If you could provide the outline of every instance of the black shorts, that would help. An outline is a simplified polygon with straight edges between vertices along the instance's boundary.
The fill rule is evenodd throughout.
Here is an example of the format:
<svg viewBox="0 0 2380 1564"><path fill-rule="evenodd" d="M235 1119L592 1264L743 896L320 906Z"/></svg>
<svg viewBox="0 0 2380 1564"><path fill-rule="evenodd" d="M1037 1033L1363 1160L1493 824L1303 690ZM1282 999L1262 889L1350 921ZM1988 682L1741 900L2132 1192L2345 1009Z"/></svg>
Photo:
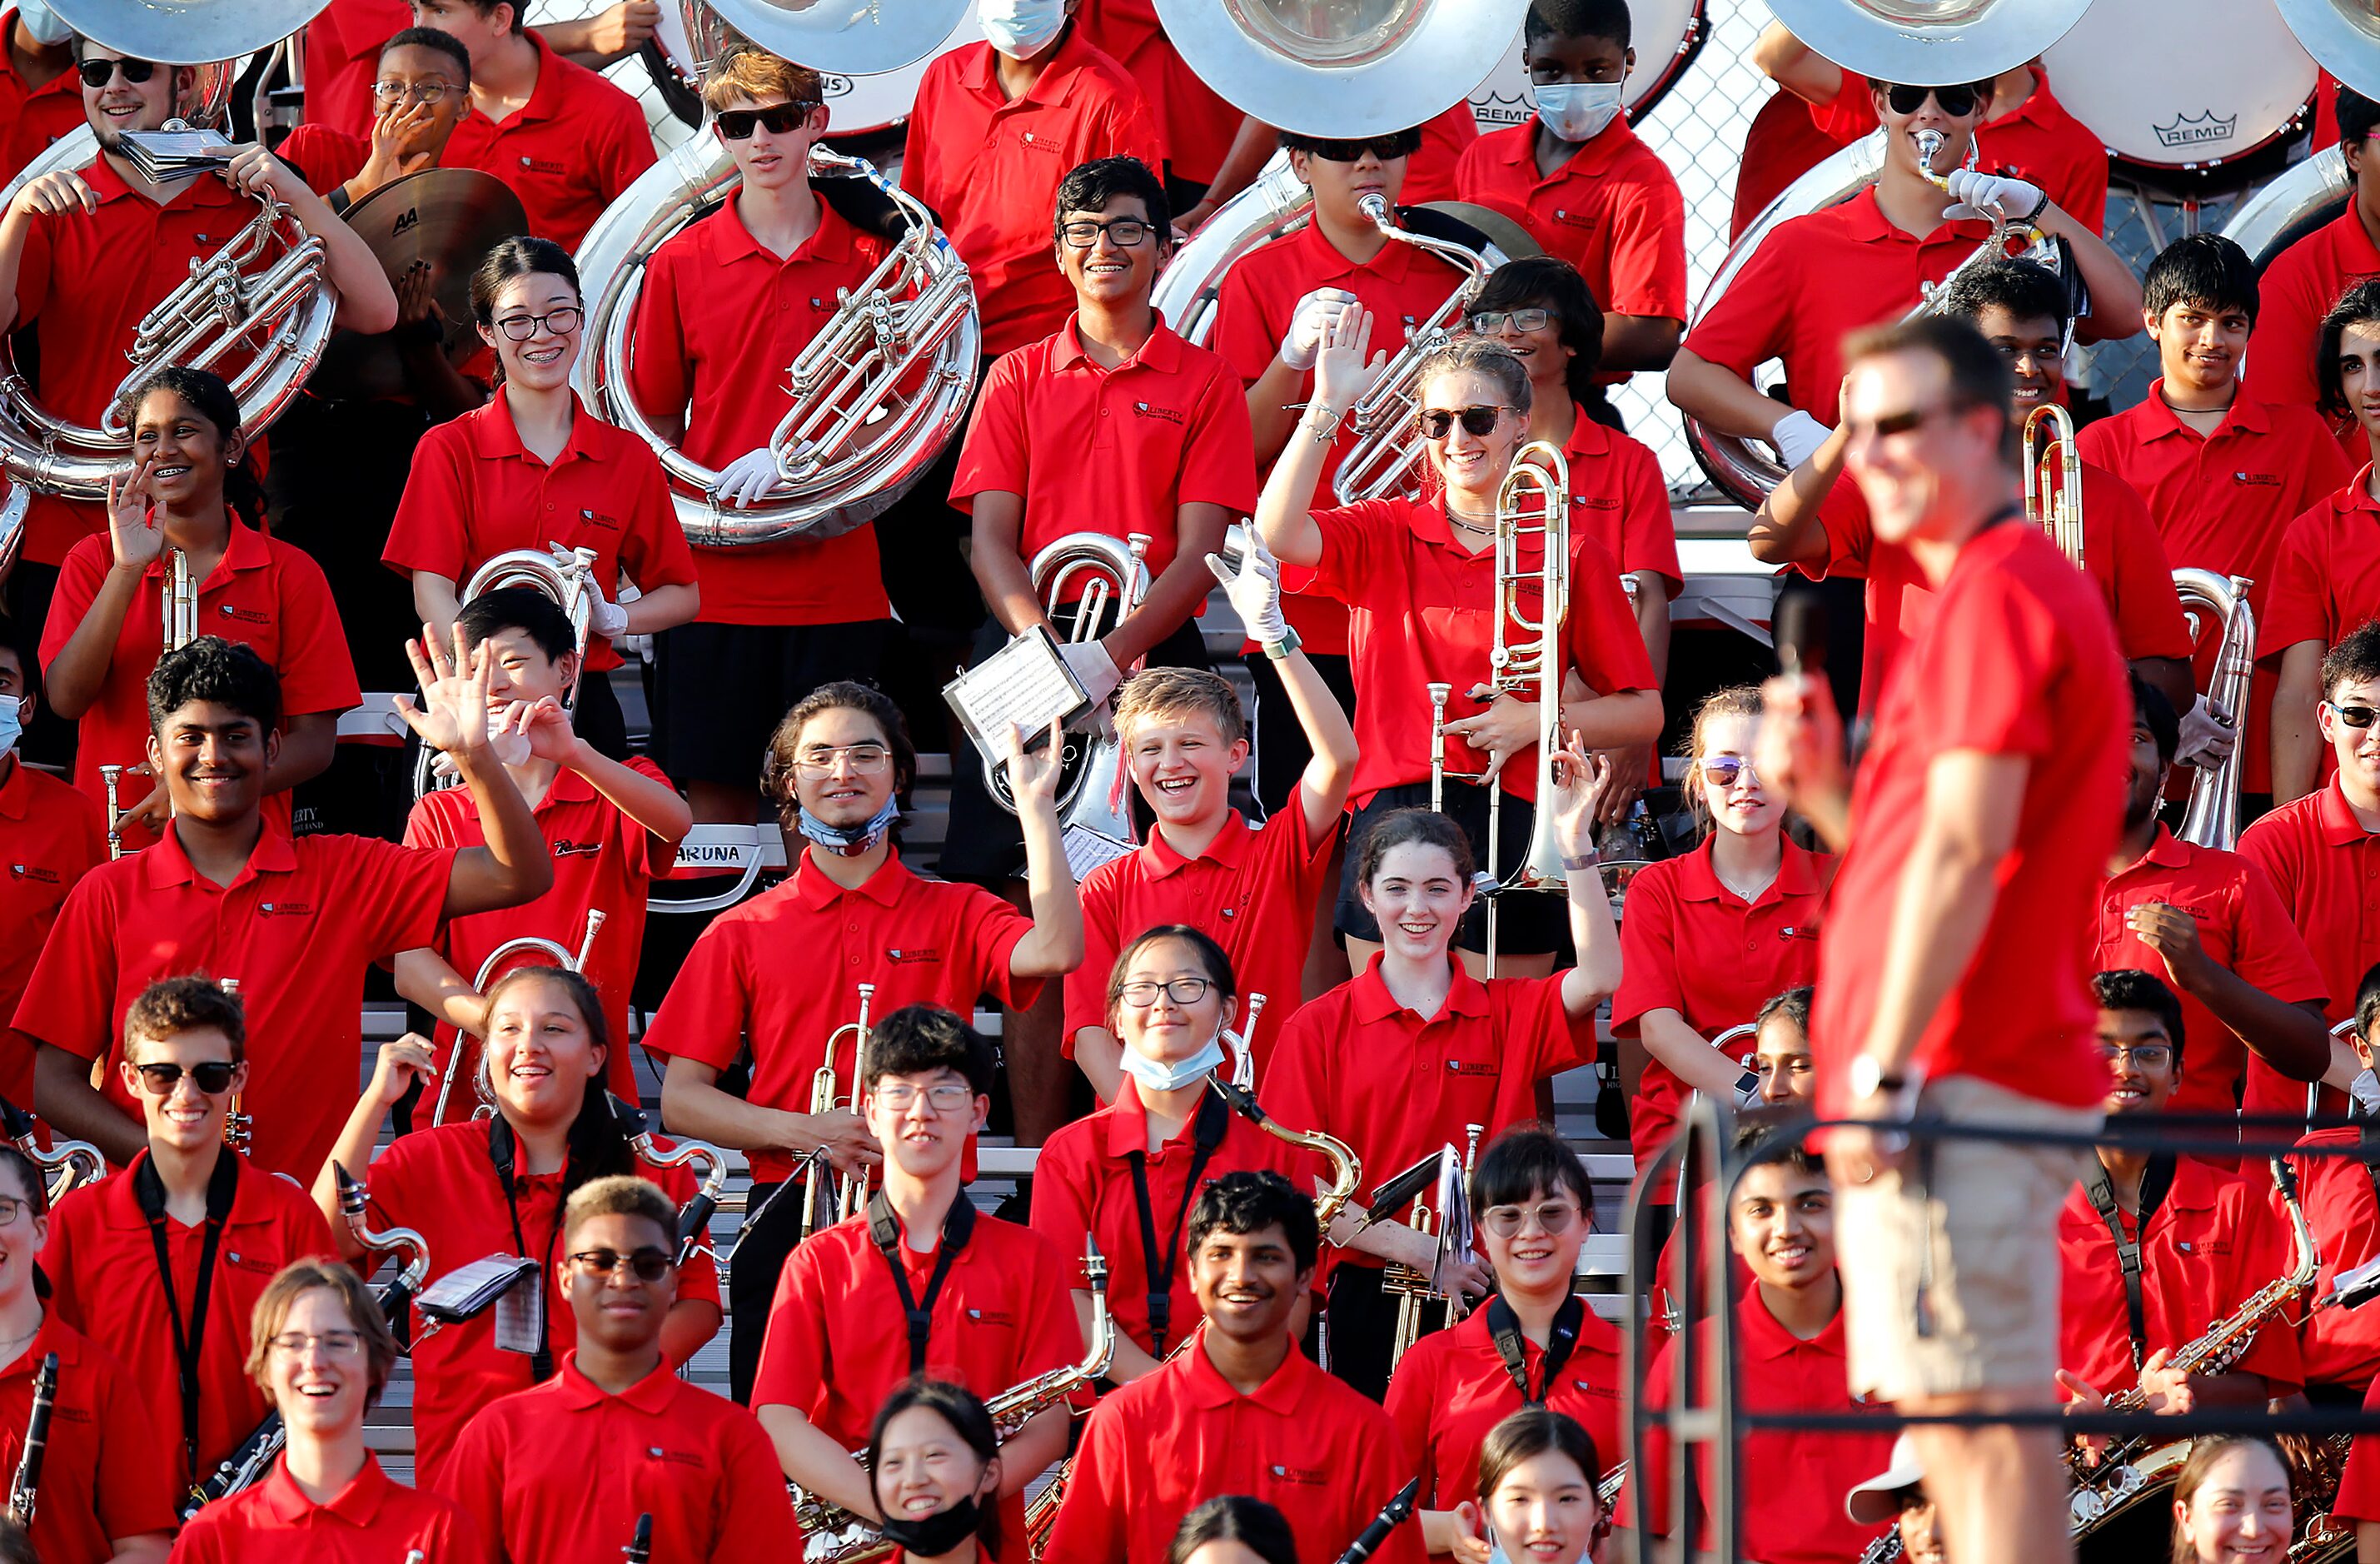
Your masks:
<svg viewBox="0 0 2380 1564"><path fill-rule="evenodd" d="M1378 944L1381 932L1357 893L1359 862L1364 840L1380 817L1399 809L1429 807L1429 784L1426 782L1385 788L1354 814L1349 829L1334 925L1341 936ZM1498 926L1499 953L1522 956L1561 952L1567 940L1567 900L1563 895L1536 891L1515 891L1502 896ZM1445 783L1445 813L1461 826L1479 864L1487 860L1488 790L1471 782L1451 780ZM1499 870L1507 875L1523 860L1535 818L1531 804L1508 794L1503 798L1500 833ZM1485 952L1487 903L1475 900L1454 942L1459 948Z"/></svg>
<svg viewBox="0 0 2380 1564"><path fill-rule="evenodd" d="M793 626L688 624L657 635L653 753L674 782L757 788L769 739L790 708L821 685L840 680L875 681L891 620Z"/></svg>

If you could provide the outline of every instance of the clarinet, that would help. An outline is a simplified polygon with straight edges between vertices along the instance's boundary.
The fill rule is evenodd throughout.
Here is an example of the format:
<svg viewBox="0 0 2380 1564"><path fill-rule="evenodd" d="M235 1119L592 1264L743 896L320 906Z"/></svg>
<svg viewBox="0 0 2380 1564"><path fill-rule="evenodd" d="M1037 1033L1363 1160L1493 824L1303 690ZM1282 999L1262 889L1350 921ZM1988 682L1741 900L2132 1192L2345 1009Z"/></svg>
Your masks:
<svg viewBox="0 0 2380 1564"><path fill-rule="evenodd" d="M54 1351L46 1355L37 1374L31 1407L19 1461L13 1478L7 1504L7 1514L19 1526L30 1530L34 1519L38 1489L59 1375L59 1358Z"/></svg>
<svg viewBox="0 0 2380 1564"><path fill-rule="evenodd" d="M653 1516L648 1512L639 1515L632 1539L621 1551L628 1564L650 1564L653 1527Z"/></svg>
<svg viewBox="0 0 2380 1564"><path fill-rule="evenodd" d="M1420 1478L1411 1480L1391 1497L1376 1517L1339 1558L1338 1564L1364 1564L1387 1539L1395 1527L1409 1518L1417 1499Z"/></svg>

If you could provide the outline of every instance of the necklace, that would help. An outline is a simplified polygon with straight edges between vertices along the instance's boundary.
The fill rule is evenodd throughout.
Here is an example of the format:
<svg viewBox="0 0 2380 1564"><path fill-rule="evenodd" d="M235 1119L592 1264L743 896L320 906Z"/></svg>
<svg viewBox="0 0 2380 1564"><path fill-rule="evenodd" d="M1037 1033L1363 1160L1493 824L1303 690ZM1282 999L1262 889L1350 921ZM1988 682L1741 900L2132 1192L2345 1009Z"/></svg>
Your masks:
<svg viewBox="0 0 2380 1564"><path fill-rule="evenodd" d="M1485 526L1479 525L1476 516L1481 513L1470 513L1462 511L1449 503L1445 508L1450 521L1452 525L1477 535L1486 536L1492 535L1494 528L1492 525ZM1493 513L1487 513L1492 523Z"/></svg>

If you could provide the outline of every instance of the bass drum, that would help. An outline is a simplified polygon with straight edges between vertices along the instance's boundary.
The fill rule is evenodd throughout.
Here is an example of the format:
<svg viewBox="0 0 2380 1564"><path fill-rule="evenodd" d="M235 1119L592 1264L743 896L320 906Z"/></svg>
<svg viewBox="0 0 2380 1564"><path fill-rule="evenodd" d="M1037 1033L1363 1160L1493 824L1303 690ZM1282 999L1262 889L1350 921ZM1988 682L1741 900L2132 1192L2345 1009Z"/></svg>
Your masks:
<svg viewBox="0 0 2380 1564"><path fill-rule="evenodd" d="M1664 96L1685 75L1707 40L1706 0L1636 0L1630 8L1636 63L1624 82L1623 103L1633 123L1642 123ZM1474 116L1482 133L1529 121L1534 112L1527 74L1523 63L1523 36L1517 31L1502 59L1469 95Z"/></svg>
<svg viewBox="0 0 2380 1564"><path fill-rule="evenodd" d="M2307 126L2317 77L2316 64L2288 26L2274 0L2096 0L2074 27L2042 56L2060 102L2109 148L2118 177L2159 191L2195 199L2240 190L2278 171L2292 140ZM2226 41L2219 51L2203 46L2210 36Z"/></svg>

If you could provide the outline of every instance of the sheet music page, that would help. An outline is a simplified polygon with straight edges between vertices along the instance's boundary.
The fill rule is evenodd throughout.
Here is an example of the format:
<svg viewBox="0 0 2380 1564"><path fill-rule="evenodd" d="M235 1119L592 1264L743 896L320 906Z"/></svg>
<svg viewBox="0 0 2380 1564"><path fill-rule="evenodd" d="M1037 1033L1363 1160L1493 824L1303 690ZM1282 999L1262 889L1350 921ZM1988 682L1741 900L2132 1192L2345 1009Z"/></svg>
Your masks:
<svg viewBox="0 0 2380 1564"><path fill-rule="evenodd" d="M1004 737L1010 723L1021 728L1028 745L1053 724L1062 723L1089 707L1087 696L1058 653L1056 643L1046 627L1038 626L944 686L944 697L984 755L997 760L1004 755Z"/></svg>

